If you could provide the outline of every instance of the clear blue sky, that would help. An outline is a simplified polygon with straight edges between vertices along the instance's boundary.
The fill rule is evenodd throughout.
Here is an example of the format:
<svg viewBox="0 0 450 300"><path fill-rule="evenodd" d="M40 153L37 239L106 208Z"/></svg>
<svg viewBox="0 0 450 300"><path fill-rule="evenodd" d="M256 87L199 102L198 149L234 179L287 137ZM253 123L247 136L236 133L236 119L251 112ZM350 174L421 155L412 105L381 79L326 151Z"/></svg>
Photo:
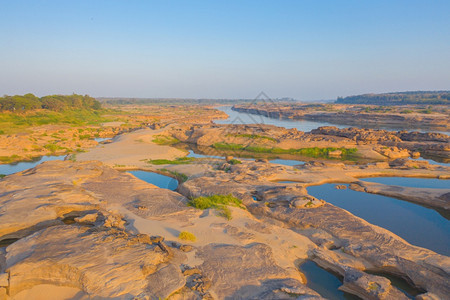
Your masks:
<svg viewBox="0 0 450 300"><path fill-rule="evenodd" d="M133 1L97 0L57 1L40 1L0 0L0 94L20 94L31 92L37 95L81 93L97 96L224 98L253 98L262 90L272 97L294 97L301 100L332 99L341 96L370 92L450 89L450 1L378 1L282 1Z"/></svg>

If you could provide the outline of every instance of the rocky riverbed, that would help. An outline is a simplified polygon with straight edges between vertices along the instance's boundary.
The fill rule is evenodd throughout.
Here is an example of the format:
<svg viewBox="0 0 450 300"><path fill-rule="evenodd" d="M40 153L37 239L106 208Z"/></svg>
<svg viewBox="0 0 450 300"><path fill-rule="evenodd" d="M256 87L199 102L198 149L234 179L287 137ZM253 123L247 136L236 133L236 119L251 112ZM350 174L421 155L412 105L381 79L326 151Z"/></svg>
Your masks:
<svg viewBox="0 0 450 300"><path fill-rule="evenodd" d="M365 299L407 299L407 295L384 275L389 274L402 278L420 292L416 299L443 299L449 292L450 258L427 249L415 246L384 228L371 224L343 209L308 194L306 187L330 182L350 184L350 189L390 196L434 208L446 216L450 207L449 190L392 186L361 181L364 177L383 176L423 177L450 179L450 167L407 159L417 155L417 148L448 154L448 136L435 134L395 133L357 129L320 128L309 133L262 125L218 125L207 123L200 125L179 125L168 122L163 128L143 129L122 135L111 142L77 155L68 161L47 161L34 168L0 178L0 299L26 299L36 293L44 293L54 298L79 299L95 298L144 299L321 299L322 295L309 287L300 265L308 259L342 278L341 290ZM166 142L175 140L213 149L219 143L227 145L247 145L269 149L327 148L345 149L319 160L314 159L302 165L287 166L270 163L265 159L247 160L212 158L182 159L187 153ZM188 206L191 198L229 194L243 202L239 207L228 207L228 215L214 208L202 210ZM176 177L180 182L176 191L159 188L120 170L148 170ZM354 147L358 155L371 161L362 163L345 163L343 152Z"/></svg>
<svg viewBox="0 0 450 300"><path fill-rule="evenodd" d="M314 260L321 266L339 274L344 278L342 289L366 299L402 299L407 297L383 276L368 274L373 271L389 273L402 277L425 293L423 299L443 298L449 292L448 277L450 269L450 258L410 244L388 231L368 223L344 210L308 195L305 188L308 184L331 181L359 182L356 177L386 172L398 175L447 176L449 169L438 165L420 169L406 169L404 165L374 166L316 165L308 164L301 170L263 162L246 162L236 165L221 162L204 166L179 187L177 192L161 189L97 162L52 161L43 163L35 168L0 179L2 214L0 218L0 238L6 246L0 253L1 293L6 297L21 298L34 289L45 288L48 293L61 293L60 288L65 287L64 293L72 297L145 298L196 299L200 298L221 299L230 298L249 299L320 298L319 294L305 285L305 277L297 266L306 259ZM244 208L231 208L232 220L226 220L211 209L203 211L187 206L188 197L231 194L242 199ZM179 239L179 233L186 230L193 233L198 239L188 242ZM277 183L281 178L305 183L293 186Z"/></svg>

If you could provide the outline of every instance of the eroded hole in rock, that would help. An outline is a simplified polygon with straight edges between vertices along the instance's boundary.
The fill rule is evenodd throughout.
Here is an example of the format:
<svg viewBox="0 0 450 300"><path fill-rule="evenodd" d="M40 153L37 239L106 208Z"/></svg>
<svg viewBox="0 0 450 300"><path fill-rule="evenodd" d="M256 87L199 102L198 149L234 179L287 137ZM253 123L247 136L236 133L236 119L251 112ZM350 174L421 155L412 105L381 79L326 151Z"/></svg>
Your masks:
<svg viewBox="0 0 450 300"><path fill-rule="evenodd" d="M306 286L314 290L319 293L323 297L329 299L356 300L360 300L360 298L354 295L341 291L338 289L343 283L342 278L339 276L320 267L314 262L310 260L305 260L299 267L300 271L306 276L307 281Z"/></svg>
<svg viewBox="0 0 450 300"><path fill-rule="evenodd" d="M0 248L3 247L7 247L18 240L20 239L18 238L10 238L8 239L4 239L0 241Z"/></svg>
<svg viewBox="0 0 450 300"><path fill-rule="evenodd" d="M417 295L424 293L427 291L419 287L414 286L414 284L404 278L397 275L395 275L391 273L380 271L374 271L366 270L365 272L372 275L375 275L384 277L390 280L392 285L394 286L407 295L410 299L414 299Z"/></svg>

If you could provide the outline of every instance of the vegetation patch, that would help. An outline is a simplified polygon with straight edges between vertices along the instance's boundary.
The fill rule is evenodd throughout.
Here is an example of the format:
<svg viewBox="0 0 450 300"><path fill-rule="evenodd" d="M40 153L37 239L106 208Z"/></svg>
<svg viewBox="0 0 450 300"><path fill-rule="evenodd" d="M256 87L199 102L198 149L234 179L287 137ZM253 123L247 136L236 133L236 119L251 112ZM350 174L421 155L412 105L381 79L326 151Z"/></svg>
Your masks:
<svg viewBox="0 0 450 300"><path fill-rule="evenodd" d="M258 135L256 134L228 134L225 136L241 137L253 139L263 139L276 142L277 140L271 137Z"/></svg>
<svg viewBox="0 0 450 300"><path fill-rule="evenodd" d="M190 241L195 242L196 240L196 236L194 234L187 231L183 231L179 234L178 238L182 240Z"/></svg>
<svg viewBox="0 0 450 300"><path fill-rule="evenodd" d="M191 157L179 157L181 158L177 158L174 160L160 159L152 160L148 160L145 162L155 165L163 165L168 164L175 165L184 164L188 164L195 160L195 158Z"/></svg>
<svg viewBox="0 0 450 300"><path fill-rule="evenodd" d="M16 155L11 155L13 156L0 156L0 162L5 163L11 163L16 161L19 160L20 156Z"/></svg>
<svg viewBox="0 0 450 300"><path fill-rule="evenodd" d="M227 162L232 165L240 164L243 163L239 160L235 159L232 159Z"/></svg>
<svg viewBox="0 0 450 300"><path fill-rule="evenodd" d="M192 199L188 202L188 206L195 207L195 208L204 210L205 209L213 208L217 210L219 215L224 217L229 220L232 219L231 212L227 206L228 205L245 209L245 206L243 205L241 200L237 198L230 194L226 195L219 195L203 196Z"/></svg>
<svg viewBox="0 0 450 300"><path fill-rule="evenodd" d="M154 143L161 145L171 145L176 144L180 142L179 140L171 136L159 135L155 135L152 141Z"/></svg>
<svg viewBox="0 0 450 300"><path fill-rule="evenodd" d="M59 145L52 143L50 143L43 146L43 147L53 153L54 152L62 150L68 150L67 148L59 146Z"/></svg>
<svg viewBox="0 0 450 300"><path fill-rule="evenodd" d="M332 147L322 148L316 147L310 148L288 149L260 147L261 146L247 146L239 144L227 143L216 143L212 146L217 149L228 150L240 150L252 152L257 153L285 154L289 154L306 156L313 157L328 157L330 152L338 150L342 151L342 157L351 156L357 152L357 148L343 148L345 147L337 148Z"/></svg>
<svg viewBox="0 0 450 300"><path fill-rule="evenodd" d="M188 177L187 175L179 172L170 170L163 168L164 169L160 169L160 171L168 173L174 176L179 182L183 182L187 181Z"/></svg>
<svg viewBox="0 0 450 300"><path fill-rule="evenodd" d="M4 174L0 174L0 179L4 178L6 175Z"/></svg>

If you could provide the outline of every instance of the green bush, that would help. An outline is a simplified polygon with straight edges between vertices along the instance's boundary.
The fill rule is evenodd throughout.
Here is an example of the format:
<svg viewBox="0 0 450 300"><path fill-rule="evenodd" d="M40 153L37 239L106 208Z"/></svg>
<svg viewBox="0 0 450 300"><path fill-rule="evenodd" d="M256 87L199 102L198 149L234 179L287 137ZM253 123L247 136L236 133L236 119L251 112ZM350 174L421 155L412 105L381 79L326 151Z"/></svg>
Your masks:
<svg viewBox="0 0 450 300"><path fill-rule="evenodd" d="M170 136L160 135L155 135L153 140L151 141L154 143L161 145L170 145L175 144L180 142L179 140L175 138Z"/></svg>
<svg viewBox="0 0 450 300"><path fill-rule="evenodd" d="M217 149L230 150L240 150L252 152L257 153L285 154L290 154L307 156L314 157L328 157L328 153L339 149L342 153L342 157L350 156L358 151L356 148L336 148L332 147L322 148L317 147L309 148L289 149L275 148L269 148L257 146L245 146L240 144L226 143L216 143L212 146Z"/></svg>
<svg viewBox="0 0 450 300"><path fill-rule="evenodd" d="M196 236L194 234L187 231L183 231L179 234L178 238L182 240L190 241L195 242L196 240Z"/></svg>
<svg viewBox="0 0 450 300"><path fill-rule="evenodd" d="M227 162L232 165L240 164L243 163L239 160L235 159L232 159Z"/></svg>
<svg viewBox="0 0 450 300"><path fill-rule="evenodd" d="M20 156L16 155L11 155L13 156L0 156L0 162L7 163L9 163L19 160Z"/></svg>
<svg viewBox="0 0 450 300"><path fill-rule="evenodd" d="M174 176L178 181L183 182L187 181L188 177L187 175L179 172L170 170L163 168L164 169L160 169L160 171L168 173Z"/></svg>
<svg viewBox="0 0 450 300"><path fill-rule="evenodd" d="M151 160L147 160L147 164L148 163L155 165L159 165L170 164L174 165L183 164L188 164L195 160L195 158L189 157L179 157L181 158L177 158L174 160L161 159Z"/></svg>
<svg viewBox="0 0 450 300"><path fill-rule="evenodd" d="M275 139L271 137L258 135L256 134L229 134L226 136L241 137L253 139L264 139L276 142L276 139Z"/></svg>
<svg viewBox="0 0 450 300"><path fill-rule="evenodd" d="M224 217L229 220L232 218L230 209L225 206L228 205L245 209L245 206L243 205L241 200L237 198L230 194L227 195L219 195L203 196L192 199L188 202L188 206L191 206L202 210L206 209L213 208L217 210L219 215Z"/></svg>

